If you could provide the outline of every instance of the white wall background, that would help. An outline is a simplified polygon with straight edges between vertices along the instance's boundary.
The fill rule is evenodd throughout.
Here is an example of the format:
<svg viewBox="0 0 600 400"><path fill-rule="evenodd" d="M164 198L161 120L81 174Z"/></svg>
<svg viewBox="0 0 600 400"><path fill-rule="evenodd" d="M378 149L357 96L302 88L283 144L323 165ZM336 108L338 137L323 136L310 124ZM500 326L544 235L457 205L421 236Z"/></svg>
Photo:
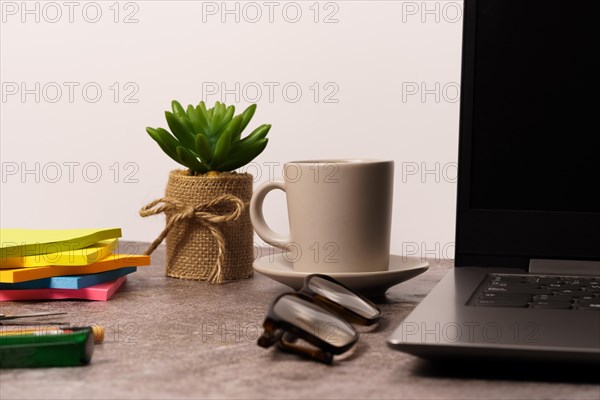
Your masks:
<svg viewBox="0 0 600 400"><path fill-rule="evenodd" d="M2 94L0 118L2 176L0 209L1 227L52 228L122 226L125 239L151 241L163 227L163 217L143 219L137 215L140 207L163 194L169 170L176 167L145 133L145 126L165 126L163 112L175 98L186 104L219 100L239 104L240 109L255 100L259 106L253 124L273 123L269 146L248 171L257 175L256 184L280 175L281 165L285 160L360 157L396 160L393 251L441 257L453 257L455 189L458 125L462 2L442 1L389 1L204 2L192 1L1 2L0 75ZM275 193L268 200L267 218L282 232L287 226L283 194Z"/></svg>

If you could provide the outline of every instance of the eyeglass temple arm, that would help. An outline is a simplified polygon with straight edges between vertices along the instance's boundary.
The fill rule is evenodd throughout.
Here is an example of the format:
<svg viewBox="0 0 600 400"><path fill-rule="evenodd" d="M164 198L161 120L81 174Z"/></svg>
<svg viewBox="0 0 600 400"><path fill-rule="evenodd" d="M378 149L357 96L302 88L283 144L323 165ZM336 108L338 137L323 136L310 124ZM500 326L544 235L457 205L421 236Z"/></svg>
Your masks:
<svg viewBox="0 0 600 400"><path fill-rule="evenodd" d="M298 345L295 344L291 341L285 339L288 338L294 340L298 339L293 335L288 333L281 336L278 345L284 350L303 356L307 356L318 361L322 362L326 364L332 364L333 360L333 354L319 348L313 348L313 349Z"/></svg>
<svg viewBox="0 0 600 400"><path fill-rule="evenodd" d="M280 340L284 332L275 328L274 324L267 320L264 325L264 330L263 334L259 338L257 344L263 348L267 348L273 345Z"/></svg>
<svg viewBox="0 0 600 400"><path fill-rule="evenodd" d="M333 355L330 353L318 348L312 349L293 344L297 339L297 337L291 333L281 329L277 329L272 321L266 320L264 326L264 331L256 343L263 348L268 348L278 342L280 348L287 351L304 356L307 356L323 363L330 364L333 362Z"/></svg>

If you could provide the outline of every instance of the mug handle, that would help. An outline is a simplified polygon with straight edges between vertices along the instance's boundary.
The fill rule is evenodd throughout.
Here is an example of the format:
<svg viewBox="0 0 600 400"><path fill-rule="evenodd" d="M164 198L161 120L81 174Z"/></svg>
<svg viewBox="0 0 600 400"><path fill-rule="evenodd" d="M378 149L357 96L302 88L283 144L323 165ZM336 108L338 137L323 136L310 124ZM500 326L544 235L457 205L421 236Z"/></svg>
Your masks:
<svg viewBox="0 0 600 400"><path fill-rule="evenodd" d="M256 189L251 199L250 206L250 215L253 226L257 234L261 238L267 243L273 246L283 249L288 245L291 240L289 235L284 235L273 231L266 223L263 213L263 205L266 195L271 191L275 189L279 189L285 192L286 190L284 180L278 180L271 182L265 182Z"/></svg>

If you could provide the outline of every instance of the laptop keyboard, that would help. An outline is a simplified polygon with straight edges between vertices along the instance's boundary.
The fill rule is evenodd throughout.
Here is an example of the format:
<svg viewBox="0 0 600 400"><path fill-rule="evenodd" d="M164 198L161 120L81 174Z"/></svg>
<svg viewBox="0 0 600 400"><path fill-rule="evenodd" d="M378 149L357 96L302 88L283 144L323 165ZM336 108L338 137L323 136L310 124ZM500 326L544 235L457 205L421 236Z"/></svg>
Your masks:
<svg viewBox="0 0 600 400"><path fill-rule="evenodd" d="M505 307L572 310L593 310L600 311L600 277L536 275L489 274L469 301L469 305L481 307Z"/></svg>

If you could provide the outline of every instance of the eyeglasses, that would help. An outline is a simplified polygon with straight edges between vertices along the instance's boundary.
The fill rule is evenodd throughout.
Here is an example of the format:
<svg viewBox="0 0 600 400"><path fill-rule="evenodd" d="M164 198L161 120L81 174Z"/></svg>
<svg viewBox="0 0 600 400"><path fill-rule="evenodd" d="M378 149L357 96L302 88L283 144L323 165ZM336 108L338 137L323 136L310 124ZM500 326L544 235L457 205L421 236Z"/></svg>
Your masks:
<svg viewBox="0 0 600 400"><path fill-rule="evenodd" d="M263 326L265 331L258 340L258 345L267 348L277 343L282 350L309 357L328 364L332 363L334 355L342 354L352 348L358 340L360 334L350 323L369 325L376 323L381 317L381 311L371 302L336 280L326 275L313 274L306 277L303 288L299 292L285 293L276 298L268 311ZM311 345L302 344L299 339Z"/></svg>

